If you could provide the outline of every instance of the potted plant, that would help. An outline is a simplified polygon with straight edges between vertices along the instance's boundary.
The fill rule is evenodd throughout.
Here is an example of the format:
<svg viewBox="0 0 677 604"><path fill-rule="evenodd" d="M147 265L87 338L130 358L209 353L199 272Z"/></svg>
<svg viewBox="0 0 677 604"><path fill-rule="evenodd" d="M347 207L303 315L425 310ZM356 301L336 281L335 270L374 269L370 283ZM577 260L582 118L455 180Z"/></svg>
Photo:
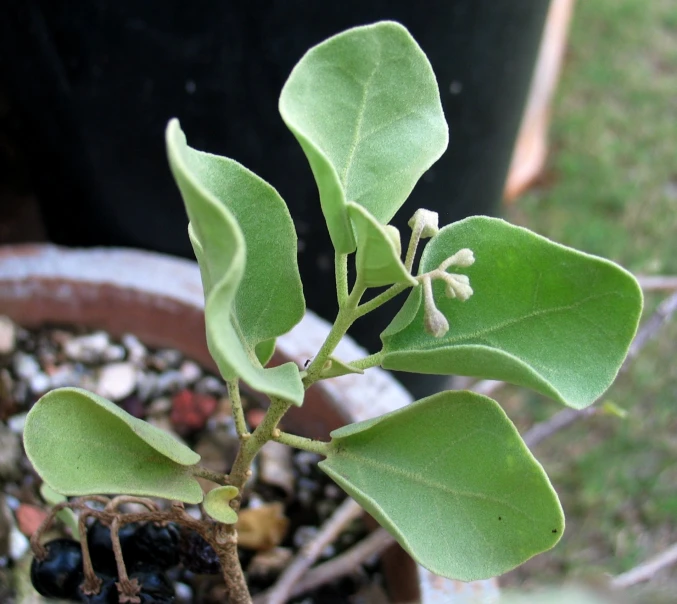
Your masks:
<svg viewBox="0 0 677 604"><path fill-rule="evenodd" d="M252 460L269 440L323 455L320 467L383 526L417 562L439 575L464 581L493 577L554 546L564 530L563 510L544 472L496 401L470 392L442 392L386 414L334 430L326 441L279 430L278 422L305 401L306 392L325 379L361 373L375 367L412 372L487 377L527 386L576 409L589 405L612 383L636 330L642 304L641 290L631 275L611 262L566 248L497 219L474 217L439 229L436 214L421 208L410 219L411 236L402 259L399 231L388 224L417 181L446 148L448 137L435 77L425 55L405 29L396 23L383 22L346 31L309 50L292 72L280 96L280 113L308 157L319 190L320 201L334 247L338 314L326 338L305 367L292 363L267 367L278 337L290 331L304 316L304 299L296 262L296 238L289 213L276 190L237 162L190 148L177 120L170 121L166 136L169 162L189 215L189 236L199 262L204 290L207 345L229 389L241 445L230 474L209 477L221 485L204 496L195 478L205 475L194 452L92 393L71 388L47 393L29 412L23 436L27 454L46 483L62 495L79 496L119 493L137 497L151 496L202 504L212 521L187 519L180 505L133 520L173 521L197 530L218 554L230 602L251 602L236 552L237 534L234 528ZM335 352L342 337L353 323L407 289L410 295L381 336L382 350L359 358L342 358ZM271 402L262 423L249 433L239 403L240 380L268 396ZM128 579L122 555L117 555L120 601L139 601L142 586ZM97 595L101 582L87 564L82 594ZM113 535L132 518L111 513L105 517ZM37 566L50 559L47 550L37 547ZM418 247L424 239L427 243L415 270ZM106 454L89 451L93 438ZM154 462L140 467L141 452Z"/></svg>

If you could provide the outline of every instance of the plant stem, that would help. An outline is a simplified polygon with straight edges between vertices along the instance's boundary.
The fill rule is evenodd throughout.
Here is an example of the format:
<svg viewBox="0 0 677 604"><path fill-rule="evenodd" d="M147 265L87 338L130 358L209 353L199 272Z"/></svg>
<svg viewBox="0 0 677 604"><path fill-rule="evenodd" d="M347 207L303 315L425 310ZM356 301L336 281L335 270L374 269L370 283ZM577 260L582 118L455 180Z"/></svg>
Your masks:
<svg viewBox="0 0 677 604"><path fill-rule="evenodd" d="M320 454L320 455L327 456L331 449L331 443L307 438L284 432L274 435L274 440L280 443L299 449Z"/></svg>
<svg viewBox="0 0 677 604"><path fill-rule="evenodd" d="M422 220L418 220L414 225L405 258L405 267L410 274L411 272L416 253L425 224Z"/></svg>
<svg viewBox="0 0 677 604"><path fill-rule="evenodd" d="M202 466L192 466L190 469L193 476L203 478L210 481L223 486L229 485L230 481L228 476L211 470Z"/></svg>
<svg viewBox="0 0 677 604"><path fill-rule="evenodd" d="M380 365L386 353L382 350L381 351L359 359L350 362L349 365L358 369L365 369L373 367Z"/></svg>
<svg viewBox="0 0 677 604"><path fill-rule="evenodd" d="M340 308L346 304L348 297L348 270L347 263L348 255L346 254L335 253L335 272L337 296L338 304Z"/></svg>
<svg viewBox="0 0 677 604"><path fill-rule="evenodd" d="M239 386L239 380L237 379L227 381L227 385L229 397L231 403L231 407L237 433L240 438L249 434L245 421L244 412L241 400Z"/></svg>
<svg viewBox="0 0 677 604"><path fill-rule="evenodd" d="M406 289L411 286L407 284L395 284L374 298L357 307L355 319L361 317L379 307Z"/></svg>
<svg viewBox="0 0 677 604"><path fill-rule="evenodd" d="M327 360L349 328L358 316L356 310L360 300L366 289L366 287L358 280L354 285L353 289L348 297L344 306L340 307L335 321L328 335L317 354L306 370L306 374L303 380L306 389L316 382L320 377L321 372Z"/></svg>

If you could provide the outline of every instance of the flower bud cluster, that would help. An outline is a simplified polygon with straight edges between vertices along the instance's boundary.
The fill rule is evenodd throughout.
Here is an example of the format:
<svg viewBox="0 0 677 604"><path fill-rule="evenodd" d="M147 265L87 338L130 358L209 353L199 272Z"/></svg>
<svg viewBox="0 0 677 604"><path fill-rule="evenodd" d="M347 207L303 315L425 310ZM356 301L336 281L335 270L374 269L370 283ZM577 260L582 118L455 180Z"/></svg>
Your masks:
<svg viewBox="0 0 677 604"><path fill-rule="evenodd" d="M465 267L471 266L475 260L472 250L465 248L460 250L440 264L438 268L422 275L418 278L422 282L424 298L424 324L426 331L435 337L441 337L445 335L449 328L448 320L440 310L435 305L432 288L432 281L437 278L445 282L445 295L450 298L457 298L464 302L474 294L467 275L445 272L450 266Z"/></svg>

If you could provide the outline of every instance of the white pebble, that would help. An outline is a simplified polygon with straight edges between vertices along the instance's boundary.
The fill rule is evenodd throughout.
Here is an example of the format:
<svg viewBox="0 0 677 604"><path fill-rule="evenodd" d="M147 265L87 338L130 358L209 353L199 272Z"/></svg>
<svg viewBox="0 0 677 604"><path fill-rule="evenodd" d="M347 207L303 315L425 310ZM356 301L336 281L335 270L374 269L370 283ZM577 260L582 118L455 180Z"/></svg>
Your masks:
<svg viewBox="0 0 677 604"><path fill-rule="evenodd" d="M73 365L68 363L60 366L50 375L50 384L51 388L57 388L71 386L81 386L81 374L77 372L77 371Z"/></svg>
<svg viewBox="0 0 677 604"><path fill-rule="evenodd" d="M0 355L9 354L14 351L16 343L16 327L13 321L8 317L0 314Z"/></svg>
<svg viewBox="0 0 677 604"><path fill-rule="evenodd" d="M103 367L99 374L99 381L97 387L97 392L99 395L114 401L119 401L130 395L134 391L137 381L137 370L131 363L125 362L111 364Z"/></svg>
<svg viewBox="0 0 677 604"><path fill-rule="evenodd" d="M51 378L42 372L39 372L30 379L30 388L33 394L38 395L44 394L50 387L51 383Z"/></svg>
<svg viewBox="0 0 677 604"><path fill-rule="evenodd" d="M189 603L193 601L193 591L190 586L184 583L178 582L175 585L175 592L177 600L182 603Z"/></svg>
<svg viewBox="0 0 677 604"><path fill-rule="evenodd" d="M144 362L147 355L147 348L141 343L137 337L132 334L124 334L121 339L122 343L126 348L128 352L128 357L131 362L137 364L141 364Z"/></svg>
<svg viewBox="0 0 677 604"><path fill-rule="evenodd" d="M28 538L24 535L21 532L16 526L13 526L10 532L9 554L12 559L17 560L21 559L28 550L30 546Z"/></svg>
<svg viewBox="0 0 677 604"><path fill-rule="evenodd" d="M22 435L23 433L27 412L12 415L7 421L7 425L11 432L16 433L14 434Z"/></svg>
<svg viewBox="0 0 677 604"><path fill-rule="evenodd" d="M86 335L75 337L65 342L63 348L66 355L71 360L91 363L99 361L110 344L108 333L101 331Z"/></svg>
<svg viewBox="0 0 677 604"><path fill-rule="evenodd" d="M179 370L186 384L191 384L198 380L202 375L202 371L199 365L193 361L189 360L185 360L180 366Z"/></svg>
<svg viewBox="0 0 677 604"><path fill-rule="evenodd" d="M15 373L20 379L28 381L34 376L41 371L40 365L34 357L19 351L14 357L13 366Z"/></svg>
<svg viewBox="0 0 677 604"><path fill-rule="evenodd" d="M126 355L126 350L122 345L112 344L105 349L102 356L103 360L108 362L123 361Z"/></svg>

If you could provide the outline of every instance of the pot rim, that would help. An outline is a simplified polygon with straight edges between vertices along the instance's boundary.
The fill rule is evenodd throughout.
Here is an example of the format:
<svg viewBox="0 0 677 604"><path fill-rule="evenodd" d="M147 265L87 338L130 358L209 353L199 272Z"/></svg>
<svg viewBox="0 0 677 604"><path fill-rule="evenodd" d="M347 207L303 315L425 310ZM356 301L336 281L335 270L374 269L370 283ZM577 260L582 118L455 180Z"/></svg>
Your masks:
<svg viewBox="0 0 677 604"><path fill-rule="evenodd" d="M10 306L10 316L22 323L33 304L42 297L66 303L75 295L93 295L91 288L110 288L134 298L132 304L151 300L179 312L187 307L202 314L204 307L203 289L199 269L196 262L152 252L126 248L104 248L72 249L49 244L20 244L0 247L0 310ZM331 405L344 422L361 421L395 410L412 402L413 398L390 374L375 366L362 375L351 374L318 382L314 387ZM419 590L422 604L489 604L498 600L498 582L494 579L465 583L439 577L418 565ZM330 325L308 309L302 320L288 333L277 339L276 350L277 362L292 360L300 366L315 354L329 332ZM343 337L336 350L337 356L346 361L354 360L369 354L349 337ZM192 351L184 350L189 357Z"/></svg>

